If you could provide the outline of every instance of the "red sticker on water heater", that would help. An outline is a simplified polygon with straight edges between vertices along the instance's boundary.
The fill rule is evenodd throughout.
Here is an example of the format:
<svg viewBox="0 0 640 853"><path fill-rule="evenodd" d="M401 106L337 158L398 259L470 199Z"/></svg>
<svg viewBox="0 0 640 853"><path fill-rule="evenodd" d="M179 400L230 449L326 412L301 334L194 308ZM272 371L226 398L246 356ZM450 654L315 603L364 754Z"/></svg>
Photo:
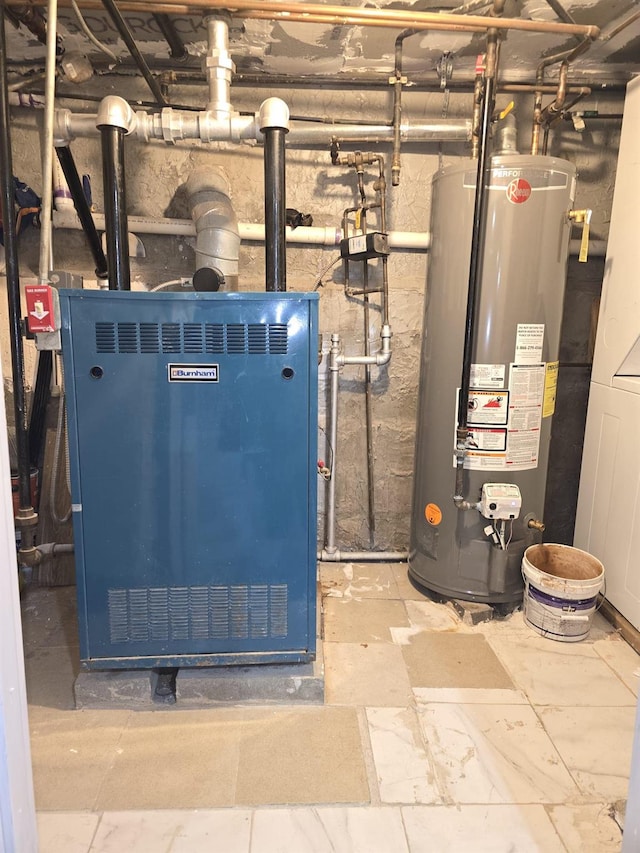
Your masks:
<svg viewBox="0 0 640 853"><path fill-rule="evenodd" d="M511 181L506 188L506 194L509 201L515 204L520 204L526 202L529 198L532 191L531 184L526 180L522 178L518 178Z"/></svg>

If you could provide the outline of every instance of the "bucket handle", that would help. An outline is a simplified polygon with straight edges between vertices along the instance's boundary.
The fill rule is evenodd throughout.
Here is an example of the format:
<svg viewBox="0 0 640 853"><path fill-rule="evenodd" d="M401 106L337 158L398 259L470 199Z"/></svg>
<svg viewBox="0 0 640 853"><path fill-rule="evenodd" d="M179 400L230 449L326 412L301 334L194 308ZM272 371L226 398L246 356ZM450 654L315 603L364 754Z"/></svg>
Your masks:
<svg viewBox="0 0 640 853"><path fill-rule="evenodd" d="M594 612L599 611L603 605L606 597L607 582L606 573L603 578L603 587L602 591L598 593L600 600L597 605Z"/></svg>

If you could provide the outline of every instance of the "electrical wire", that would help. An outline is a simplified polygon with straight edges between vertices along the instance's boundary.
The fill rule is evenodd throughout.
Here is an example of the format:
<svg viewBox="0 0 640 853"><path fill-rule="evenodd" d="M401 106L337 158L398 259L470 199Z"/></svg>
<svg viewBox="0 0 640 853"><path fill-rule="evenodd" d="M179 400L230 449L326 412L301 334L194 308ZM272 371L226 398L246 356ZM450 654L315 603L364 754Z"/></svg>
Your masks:
<svg viewBox="0 0 640 853"><path fill-rule="evenodd" d="M76 0L71 0L71 4L80 28L90 41L102 52L110 58L113 62L118 63L118 57L111 49L107 47L101 42L97 38L93 33L87 24L81 12Z"/></svg>
<svg viewBox="0 0 640 853"><path fill-rule="evenodd" d="M333 469L333 460L334 454L333 450L328 434L322 426L318 425L319 432L322 432L325 438L330 454L329 466L329 470L332 471Z"/></svg>
<svg viewBox="0 0 640 853"><path fill-rule="evenodd" d="M337 264L343 259L339 256L330 262L331 263L326 266L316 278L315 283L313 289L314 292L318 290L323 284L322 280L325 275Z"/></svg>
<svg viewBox="0 0 640 853"><path fill-rule="evenodd" d="M505 550L508 550L508 548L512 540L513 534L513 519L511 519L510 524L510 532L508 540L505 547Z"/></svg>

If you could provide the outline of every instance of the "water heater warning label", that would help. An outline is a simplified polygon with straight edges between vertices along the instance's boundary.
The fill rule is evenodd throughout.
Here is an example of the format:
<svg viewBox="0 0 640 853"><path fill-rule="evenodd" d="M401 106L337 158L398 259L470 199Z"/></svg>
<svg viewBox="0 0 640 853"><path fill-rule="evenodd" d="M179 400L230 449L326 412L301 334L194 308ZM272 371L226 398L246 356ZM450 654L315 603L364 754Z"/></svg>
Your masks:
<svg viewBox="0 0 640 853"><path fill-rule="evenodd" d="M469 425L506 425L508 421L509 405L509 393L505 391L472 389L469 394L469 402L468 421Z"/></svg>
<svg viewBox="0 0 640 853"><path fill-rule="evenodd" d="M542 362L542 356L545 328L544 324L518 324L516 336L514 363L519 365L534 364L538 364Z"/></svg>

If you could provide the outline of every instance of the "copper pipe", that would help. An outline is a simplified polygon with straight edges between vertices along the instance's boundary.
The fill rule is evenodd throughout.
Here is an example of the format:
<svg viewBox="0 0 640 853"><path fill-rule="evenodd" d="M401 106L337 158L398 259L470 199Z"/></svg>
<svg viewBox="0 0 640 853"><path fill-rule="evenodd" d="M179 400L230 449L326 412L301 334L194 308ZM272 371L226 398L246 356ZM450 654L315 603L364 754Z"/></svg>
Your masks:
<svg viewBox="0 0 640 853"><path fill-rule="evenodd" d="M598 38L600 31L596 26L571 24L523 19L455 15L450 13L416 12L385 8L361 8L294 2L276 2L269 0L190 0L184 3L164 2L158 0L151 4L144 0L124 0L122 7L132 10L152 12L157 11L184 14L195 8L226 9L244 18L266 18L274 20L336 24L355 24L396 28L412 27L421 29L465 32L486 31L492 28L500 30L515 30L566 35L579 35L592 41ZM80 6L87 8L100 8L100 4L92 0L80 0ZM20 5L21 0L8 0L8 5Z"/></svg>
<svg viewBox="0 0 640 853"><path fill-rule="evenodd" d="M591 43L589 37L586 37L573 49L563 51L557 54L546 57L539 63L536 74L536 85L532 133L531 154L536 156L539 152L540 144L540 125L543 121L542 98L543 93L544 73L546 68L555 63L561 61L567 65L587 50ZM566 91L566 80L565 82L565 93Z"/></svg>
<svg viewBox="0 0 640 853"><path fill-rule="evenodd" d="M541 112L539 122L548 126L558 115L564 105L566 97L568 66L568 61L564 61L561 66L559 75L559 79L556 97L553 102L547 105Z"/></svg>
<svg viewBox="0 0 640 853"><path fill-rule="evenodd" d="M502 93L534 93L537 91L547 94L552 94L557 91L557 87L550 84L542 84L539 86L535 84L501 84L500 89ZM576 94L582 97L590 95L592 91L591 87L583 86L567 86L567 94Z"/></svg>
<svg viewBox="0 0 640 853"><path fill-rule="evenodd" d="M479 140L481 116L482 103L484 87L484 66L485 58L483 54L483 64L479 65L479 56L476 65L476 74L474 86L473 114L472 121L472 158L477 160L479 153Z"/></svg>
<svg viewBox="0 0 640 853"><path fill-rule="evenodd" d="M617 36L620 32L640 18L640 11L637 11L624 20L619 24L609 31L606 28L602 33L601 40L606 42Z"/></svg>

